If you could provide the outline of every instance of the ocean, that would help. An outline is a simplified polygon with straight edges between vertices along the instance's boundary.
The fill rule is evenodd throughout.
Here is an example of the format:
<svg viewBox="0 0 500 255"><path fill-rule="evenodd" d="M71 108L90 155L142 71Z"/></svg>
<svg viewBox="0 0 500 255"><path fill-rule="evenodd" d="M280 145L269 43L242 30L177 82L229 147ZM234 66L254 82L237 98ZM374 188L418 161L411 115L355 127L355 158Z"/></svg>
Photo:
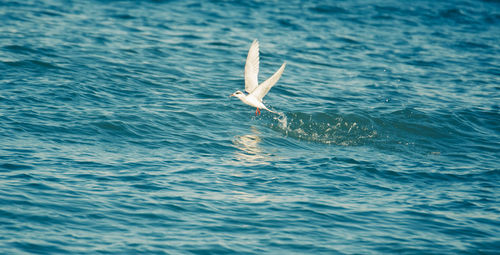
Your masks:
<svg viewBox="0 0 500 255"><path fill-rule="evenodd" d="M0 10L0 254L500 254L500 2L463 0L437 1L316 1L128 1L2 0ZM266 111L256 117L255 109L228 95L244 88L244 65L250 45L257 38L260 43L260 83L286 62L287 66L280 80L263 100L277 115Z"/></svg>

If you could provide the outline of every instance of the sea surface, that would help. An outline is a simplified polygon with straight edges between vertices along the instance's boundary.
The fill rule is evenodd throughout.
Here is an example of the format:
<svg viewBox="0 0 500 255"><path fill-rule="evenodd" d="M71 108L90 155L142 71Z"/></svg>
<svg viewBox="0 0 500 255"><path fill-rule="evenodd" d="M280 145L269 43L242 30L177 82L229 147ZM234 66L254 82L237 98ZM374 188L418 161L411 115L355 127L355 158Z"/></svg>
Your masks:
<svg viewBox="0 0 500 255"><path fill-rule="evenodd" d="M500 2L468 0L374 1L365 0L343 1L125 1L1 0L0 5L0 254L500 254ZM264 99L265 104L280 115L265 111L255 117L255 109L228 95L244 88L244 64L252 40L260 40L260 82L274 73L284 61L288 64L280 80Z"/></svg>

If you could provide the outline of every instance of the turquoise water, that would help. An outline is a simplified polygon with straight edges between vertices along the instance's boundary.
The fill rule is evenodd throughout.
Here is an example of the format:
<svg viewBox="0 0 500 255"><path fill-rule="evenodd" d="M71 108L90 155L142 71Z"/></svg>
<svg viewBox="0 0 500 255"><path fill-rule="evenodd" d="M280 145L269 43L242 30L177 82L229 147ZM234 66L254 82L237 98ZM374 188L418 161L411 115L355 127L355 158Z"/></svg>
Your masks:
<svg viewBox="0 0 500 255"><path fill-rule="evenodd" d="M496 1L419 1L411 4L398 1L326 1L320 4L307 1L28 1L13 0L0 2L0 254L497 254L500 249L500 104L500 3ZM282 116L265 112L255 117L255 110L228 95L244 88L243 70L247 52L253 39L260 40L260 81L272 75L285 60L288 64L281 79L265 98L265 104Z"/></svg>

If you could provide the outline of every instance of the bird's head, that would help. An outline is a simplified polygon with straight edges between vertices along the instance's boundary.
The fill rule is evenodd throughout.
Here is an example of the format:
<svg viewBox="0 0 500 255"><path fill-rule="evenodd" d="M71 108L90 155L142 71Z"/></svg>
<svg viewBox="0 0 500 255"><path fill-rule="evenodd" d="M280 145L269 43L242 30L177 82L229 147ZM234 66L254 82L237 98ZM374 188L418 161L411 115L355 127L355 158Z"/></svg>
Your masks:
<svg viewBox="0 0 500 255"><path fill-rule="evenodd" d="M245 95L244 93L240 91L236 91L236 92L230 95L230 97L235 96L233 97L241 98L245 96Z"/></svg>

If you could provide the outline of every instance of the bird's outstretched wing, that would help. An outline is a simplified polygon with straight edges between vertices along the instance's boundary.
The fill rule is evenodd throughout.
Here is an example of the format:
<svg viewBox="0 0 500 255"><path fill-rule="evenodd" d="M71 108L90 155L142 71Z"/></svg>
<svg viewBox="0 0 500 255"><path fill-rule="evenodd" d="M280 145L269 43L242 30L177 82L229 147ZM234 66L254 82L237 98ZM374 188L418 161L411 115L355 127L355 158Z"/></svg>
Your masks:
<svg viewBox="0 0 500 255"><path fill-rule="evenodd" d="M276 83L280 78L285 68L286 64L286 62L284 62L280 68L269 78L261 84L253 91L250 93L253 95L260 101L262 101L263 97L266 95L273 85L277 84Z"/></svg>
<svg viewBox="0 0 500 255"><path fill-rule="evenodd" d="M249 93L250 93L255 90L258 86L259 59L259 44L258 40L254 40L249 50L248 55L246 60L244 78L245 76L245 91Z"/></svg>

